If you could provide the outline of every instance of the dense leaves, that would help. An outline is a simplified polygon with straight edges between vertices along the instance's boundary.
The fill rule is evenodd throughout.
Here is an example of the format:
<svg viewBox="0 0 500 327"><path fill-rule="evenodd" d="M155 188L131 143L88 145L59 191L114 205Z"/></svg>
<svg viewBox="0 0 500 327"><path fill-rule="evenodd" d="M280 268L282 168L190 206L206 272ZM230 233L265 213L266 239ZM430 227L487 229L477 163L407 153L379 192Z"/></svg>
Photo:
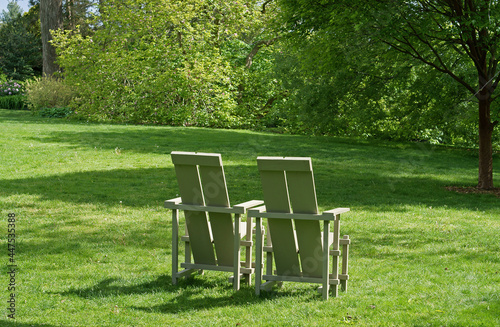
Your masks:
<svg viewBox="0 0 500 327"><path fill-rule="evenodd" d="M284 30L296 43L294 59L300 76L296 96L300 100L313 100L311 107L319 110L314 111L305 106L309 118L314 122L316 115L309 115L310 111L341 118L346 113L346 123L354 123L357 132L373 134L370 129L393 137L433 139L440 142L461 143L465 140L479 145L479 188L492 188L492 142L495 138L493 132L500 113L497 106L491 106L496 98L495 91L500 81L497 70L498 60L496 55L500 47L500 4L496 1L463 1L459 0L441 1L424 0L412 1L383 1L305 0L296 1L282 0L281 5ZM328 123L319 125L325 130L342 133L346 126L329 125L329 120L318 119ZM472 114L470 99L475 99L475 118ZM349 84L341 83L347 71L349 75ZM356 112L363 112L361 121L356 121ZM477 130L478 138L471 139L472 130ZM325 102L314 101L321 95ZM439 81L431 80L431 76L439 77ZM329 91L340 86L339 91ZM323 57L317 55L324 51ZM293 71L287 70L286 75Z"/></svg>
<svg viewBox="0 0 500 327"><path fill-rule="evenodd" d="M465 10L461 19L451 19L454 13L448 2L434 1L395 2L391 1L295 0L234 2L200 0L178 1L156 0L152 1L129 0L125 1L101 1L99 7L87 10L98 1L63 1L66 32L57 32L56 42L66 81L78 94L71 105L79 118L89 120L129 122L135 123L257 128L262 126L276 127L283 132L340 135L413 140L473 146L478 144L477 99L471 92L479 89L476 62L467 59L468 43L486 27L492 31L480 41L492 49L487 56L491 62L498 19L497 2L492 2L487 11ZM500 114L495 104L490 108L493 119ZM498 143L498 135L493 134L493 141Z"/></svg>
<svg viewBox="0 0 500 327"><path fill-rule="evenodd" d="M16 3L12 2L9 5L9 11L2 14L2 23L0 26L0 72L15 80L25 80L33 76L41 74L41 41L30 25L31 19L36 10L34 9L21 17L20 9Z"/></svg>
<svg viewBox="0 0 500 327"><path fill-rule="evenodd" d="M92 24L99 28L90 36L86 37L72 31L56 34L56 45L59 50L59 63L64 68L66 80L77 88L78 96L73 105L78 116L85 119L98 120L109 120L150 124L163 124L230 127L243 126L252 124L244 117L268 99L258 91L262 82L271 90L270 84L257 74L252 74L245 65L246 52L254 40L262 36L262 16L256 1L244 4L236 2L215 2L202 0L176 1L155 0L151 1L128 0L124 1L107 1L99 8L100 14ZM245 106L252 102L252 108Z"/></svg>

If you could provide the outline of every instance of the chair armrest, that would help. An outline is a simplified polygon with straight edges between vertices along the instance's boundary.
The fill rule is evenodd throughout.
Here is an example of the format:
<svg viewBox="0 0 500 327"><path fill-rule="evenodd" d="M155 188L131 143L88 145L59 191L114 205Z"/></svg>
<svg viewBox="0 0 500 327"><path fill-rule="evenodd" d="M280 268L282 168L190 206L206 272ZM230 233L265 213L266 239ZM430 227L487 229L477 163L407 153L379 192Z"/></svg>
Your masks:
<svg viewBox="0 0 500 327"><path fill-rule="evenodd" d="M251 200L246 202L238 204L232 207L234 208L236 213L242 213L242 214L246 213L248 209L258 206L263 204L264 202L260 200Z"/></svg>
<svg viewBox="0 0 500 327"><path fill-rule="evenodd" d="M248 217L256 217L278 219L290 219L313 220L335 220L342 213L350 211L350 208L338 208L326 211L321 214L288 213L274 212L266 212L266 205L258 207L252 208L248 210Z"/></svg>
<svg viewBox="0 0 500 327"><path fill-rule="evenodd" d="M164 203L164 207L167 208L175 209L176 207L176 205L180 204L182 201L181 197L176 197L178 198L169 199L171 200L166 200Z"/></svg>
<svg viewBox="0 0 500 327"><path fill-rule="evenodd" d="M263 201L256 200L248 201L233 207L209 206L201 205L183 204L182 199L180 197L164 201L164 208L174 209L205 212L210 212L236 214L242 214L246 213L249 208L259 205L263 203Z"/></svg>
<svg viewBox="0 0 500 327"><path fill-rule="evenodd" d="M343 213L349 212L350 210L350 208L335 208L337 209L333 209L325 211L323 213L324 216L331 216L335 217Z"/></svg>
<svg viewBox="0 0 500 327"><path fill-rule="evenodd" d="M257 215L261 213L266 212L266 207L264 204L263 206L255 207L252 208L248 210L248 216L253 217L251 216L256 217L255 215Z"/></svg>

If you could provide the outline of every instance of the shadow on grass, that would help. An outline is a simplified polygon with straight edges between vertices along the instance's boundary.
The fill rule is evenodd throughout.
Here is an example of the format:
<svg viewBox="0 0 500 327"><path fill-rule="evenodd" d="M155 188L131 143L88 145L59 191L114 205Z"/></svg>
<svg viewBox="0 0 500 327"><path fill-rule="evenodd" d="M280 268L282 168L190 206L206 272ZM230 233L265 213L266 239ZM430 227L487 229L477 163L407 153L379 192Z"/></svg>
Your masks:
<svg viewBox="0 0 500 327"><path fill-rule="evenodd" d="M246 306L250 304L259 303L278 298L294 296L308 297L321 301L321 295L312 288L304 287L276 291L264 292L260 296L256 296L253 286L243 285L237 293L233 291L232 284L227 282L227 279L207 276L181 279L177 285L172 285L171 275L162 275L153 281L141 284L129 286L123 286L119 285L120 280L115 278L108 278L91 287L82 289L73 289L59 294L66 296L76 296L89 299L111 296L122 296L146 294L151 294L161 292L166 292L177 295L166 303L150 306L137 306L130 308L150 312L175 313L222 307Z"/></svg>
<svg viewBox="0 0 500 327"><path fill-rule="evenodd" d="M149 294L154 291L161 291L174 292L176 288L171 281L171 276L167 275L161 275L156 280L141 284L125 286L120 285L121 279L117 278L107 278L90 287L81 289L72 289L58 294L66 296L71 295L75 295L86 299L90 299L109 296L120 295Z"/></svg>
<svg viewBox="0 0 500 327"><path fill-rule="evenodd" d="M269 134L237 130L220 130L196 128L84 124L65 122L73 130L57 131L57 125L35 136L27 136L33 141L48 145L59 144L64 145L63 150L81 148L95 151L120 149L124 152L148 153L165 155L165 163L169 160L168 154L174 150L222 153L231 203L246 202L249 198L261 198L261 186L255 159L258 155L287 156L311 156L313 160L319 205L328 209L339 206L380 211L400 210L405 205L445 206L471 210L490 210L498 207L498 199L488 195L481 196L455 194L443 188L455 185L455 180L464 180L464 176L476 177L477 158L473 151L450 149L423 144L384 142L328 137L312 137ZM70 173L53 176L1 181L0 190L8 194L37 194L43 199L114 206L121 204L133 207L162 205L163 200L176 196L178 189L173 168L121 169ZM39 122L31 116L1 112L0 116L23 124ZM61 120L53 120L56 125L61 124Z"/></svg>
<svg viewBox="0 0 500 327"><path fill-rule="evenodd" d="M164 200L170 197L174 197L178 191L173 169L150 168L146 169L124 169L78 172L45 177L39 177L9 180L0 180L1 193L38 195L40 200L58 200L66 202L95 204L96 205L135 207L148 206L162 206Z"/></svg>
<svg viewBox="0 0 500 327"><path fill-rule="evenodd" d="M350 207L354 210L369 210L375 212L396 212L405 211L405 205L419 205L436 208L443 207L476 211L498 210L498 198L492 195L474 194L461 194L445 190L446 183L430 177L396 177L388 179L384 177L386 171L375 172L369 171L353 176L352 170L348 168L344 171L338 171L333 177L322 165L318 165L315 174L318 204L326 209L338 207ZM54 200L80 204L103 205L110 207L162 207L165 200L178 196L178 186L173 168L143 168L139 169L123 169L77 172L50 176L5 180L0 180L0 195L5 196L22 194L35 195L42 201ZM241 165L226 165L225 170L230 199L232 204L262 198L260 179L256 167Z"/></svg>

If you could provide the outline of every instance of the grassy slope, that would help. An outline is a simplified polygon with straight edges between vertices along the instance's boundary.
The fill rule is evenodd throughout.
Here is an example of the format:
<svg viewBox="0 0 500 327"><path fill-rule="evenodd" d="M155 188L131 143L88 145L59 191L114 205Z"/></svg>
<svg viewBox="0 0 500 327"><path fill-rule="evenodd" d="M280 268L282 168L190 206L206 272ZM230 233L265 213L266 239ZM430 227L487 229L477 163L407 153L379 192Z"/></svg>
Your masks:
<svg viewBox="0 0 500 327"><path fill-rule="evenodd" d="M462 194L445 191L447 185L475 185L477 160L474 151L436 147L420 144L380 143L337 138L288 136L239 131L159 127L81 124L34 118L25 112L0 110L0 230L1 294L1 302L7 301L7 213L16 212L17 313L17 326L134 326L186 325L195 326L313 325L408 326L500 326L500 241L500 200L492 195ZM176 196L177 188L172 164L167 153L178 150L222 153L232 204L262 197L255 159L258 155L308 156L313 158L319 206L323 209L347 206L353 211L343 216L341 232L352 237L349 290L323 303L312 285L288 283L281 289L257 298L249 286L234 294L225 274L210 272L174 287L170 280L170 213L161 207L164 200ZM14 327L3 312L0 324Z"/></svg>

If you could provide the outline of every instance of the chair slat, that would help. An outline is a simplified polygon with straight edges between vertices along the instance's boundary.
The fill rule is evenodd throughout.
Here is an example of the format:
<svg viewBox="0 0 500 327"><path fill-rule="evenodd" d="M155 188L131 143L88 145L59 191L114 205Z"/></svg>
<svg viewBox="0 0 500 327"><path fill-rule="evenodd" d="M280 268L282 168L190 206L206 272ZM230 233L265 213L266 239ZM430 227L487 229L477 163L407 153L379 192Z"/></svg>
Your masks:
<svg viewBox="0 0 500 327"><path fill-rule="evenodd" d="M186 225L190 239L191 246L195 263L206 264L216 264L215 256L213 248L211 231L206 212L185 211ZM204 205L204 201L197 167L192 165L175 165L175 169L179 186L180 193L183 203L199 205ZM177 157L172 155L173 160Z"/></svg>
<svg viewBox="0 0 500 327"><path fill-rule="evenodd" d="M304 276L315 277L322 277L322 272L323 259L322 256L323 250L321 233L319 221L295 220L295 225L302 271Z"/></svg>
<svg viewBox="0 0 500 327"><path fill-rule="evenodd" d="M322 272L321 268L323 263L322 254L323 249L321 239L320 221L294 220L296 229L296 233L302 270L304 276L317 277L322 277ZM310 158L302 158L306 163L302 165L311 167L311 171L293 171L287 170L286 173L287 182L291 205L294 213L308 213L317 214L318 211L312 167Z"/></svg>
<svg viewBox="0 0 500 327"><path fill-rule="evenodd" d="M213 241L217 258L217 264L221 266L233 266L234 256L234 245L233 247L234 239L234 227L232 219L230 214L210 212L209 214L210 220L210 224L212 228L213 237Z"/></svg>
<svg viewBox="0 0 500 327"><path fill-rule="evenodd" d="M221 266L233 266L234 256L234 248L233 244L234 230L234 226L232 218L230 214L210 212L209 214L217 260L217 264ZM229 207L230 206L224 171L222 166L206 166L200 163L199 170L205 204L211 206Z"/></svg>
<svg viewBox="0 0 500 327"><path fill-rule="evenodd" d="M213 167L215 166L209 166L199 165L199 173L203 190L203 194L206 206L219 206L228 207L230 206L229 199L223 167L221 166Z"/></svg>
<svg viewBox="0 0 500 327"><path fill-rule="evenodd" d="M173 151L171 154L172 161L174 165L190 165L194 166L198 165L211 166L222 166L222 160L220 154L206 153L182 152L177 151Z"/></svg>
<svg viewBox="0 0 500 327"><path fill-rule="evenodd" d="M312 171L312 166L310 158L305 158L310 160L304 160L304 158L288 157L258 157L258 169L268 171Z"/></svg>
<svg viewBox="0 0 500 327"><path fill-rule="evenodd" d="M300 265L297 252L297 245L293 226L291 220L268 219L268 221L271 237L273 241L273 249L275 253L276 268L279 274L290 276L300 276ZM264 196L264 200L266 204L266 210L270 212L290 212L290 207L285 176L283 171L272 171L260 170Z"/></svg>
<svg viewBox="0 0 500 327"><path fill-rule="evenodd" d="M317 214L318 210L313 175L312 171L286 171L287 183L291 206L294 213L310 213Z"/></svg>

